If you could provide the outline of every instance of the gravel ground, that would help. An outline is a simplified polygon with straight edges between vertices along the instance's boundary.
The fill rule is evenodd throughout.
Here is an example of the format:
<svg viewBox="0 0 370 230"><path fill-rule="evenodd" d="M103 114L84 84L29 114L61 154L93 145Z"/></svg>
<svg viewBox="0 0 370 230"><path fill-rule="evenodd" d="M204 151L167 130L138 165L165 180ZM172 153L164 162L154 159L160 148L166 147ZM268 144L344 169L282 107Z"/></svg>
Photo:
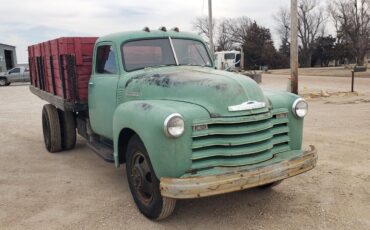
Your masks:
<svg viewBox="0 0 370 230"><path fill-rule="evenodd" d="M161 222L152 222L143 217L136 208L130 194L123 168L117 169L112 165L104 162L84 145L84 139L79 139L75 150L57 154L49 154L44 148L41 125L41 110L44 102L29 92L27 85L15 85L0 88L0 229L196 229L370 229L370 79L360 79L356 82L360 97L333 97L310 100L310 112L305 123L304 145L315 144L319 151L319 160L317 168L305 174L287 180L278 186L270 190L253 189L214 197L191 200L179 201L173 217ZM347 90L350 80L343 78L301 77L301 87L303 91L334 90ZM287 76L267 75L263 79L262 88L285 89Z"/></svg>

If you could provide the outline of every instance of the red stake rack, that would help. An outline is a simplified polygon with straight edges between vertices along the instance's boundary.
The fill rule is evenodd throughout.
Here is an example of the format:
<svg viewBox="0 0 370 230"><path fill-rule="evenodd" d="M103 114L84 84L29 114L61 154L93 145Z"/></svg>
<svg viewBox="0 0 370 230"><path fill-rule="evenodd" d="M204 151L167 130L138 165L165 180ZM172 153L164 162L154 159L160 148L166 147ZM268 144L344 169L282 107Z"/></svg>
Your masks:
<svg viewBox="0 0 370 230"><path fill-rule="evenodd" d="M62 100L72 104L87 104L88 82L91 75L93 50L97 37L64 37L33 45L28 47L30 71L31 75L31 85L39 90L46 92L54 97L56 96Z"/></svg>

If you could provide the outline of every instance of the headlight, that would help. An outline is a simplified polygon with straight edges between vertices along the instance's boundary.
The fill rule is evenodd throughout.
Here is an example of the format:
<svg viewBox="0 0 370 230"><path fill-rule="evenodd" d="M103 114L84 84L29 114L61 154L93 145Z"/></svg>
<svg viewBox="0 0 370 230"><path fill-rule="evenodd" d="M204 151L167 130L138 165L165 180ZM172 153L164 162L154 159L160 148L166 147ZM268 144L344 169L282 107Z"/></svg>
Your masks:
<svg viewBox="0 0 370 230"><path fill-rule="evenodd" d="M304 99L300 98L296 100L295 100L294 104L293 102L292 110L295 116L297 116L299 118L303 118L307 115L308 111L308 105L306 101Z"/></svg>
<svg viewBox="0 0 370 230"><path fill-rule="evenodd" d="M177 138L181 136L184 133L185 129L185 125L183 117L179 114L175 113L170 115L165 119L164 126L164 130L165 134L169 137Z"/></svg>

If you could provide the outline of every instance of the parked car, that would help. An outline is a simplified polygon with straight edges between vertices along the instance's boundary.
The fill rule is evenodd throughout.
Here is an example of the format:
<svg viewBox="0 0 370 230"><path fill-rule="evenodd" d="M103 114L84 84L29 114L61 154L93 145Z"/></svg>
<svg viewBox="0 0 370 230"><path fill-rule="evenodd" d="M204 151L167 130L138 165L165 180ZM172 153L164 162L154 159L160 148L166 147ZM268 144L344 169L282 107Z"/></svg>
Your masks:
<svg viewBox="0 0 370 230"><path fill-rule="evenodd" d="M105 160L114 163L116 167L125 163L128 183L134 200L139 210L148 218L157 220L165 218L173 212L177 199L188 199L206 197L256 187L272 187L284 180L315 168L318 153L312 145L310 149L302 149L303 122L308 110L308 103L298 95L276 91L263 91L257 83L246 76L216 69L206 44L198 35L163 28L153 31L146 28L142 31L117 33L97 38L61 38L28 47L32 75L30 91L48 102L42 109L42 122L45 146L50 153L74 148L76 141L76 132L86 140L87 144Z"/></svg>
<svg viewBox="0 0 370 230"><path fill-rule="evenodd" d="M8 86L12 83L17 82L30 82L30 75L29 68L27 67L16 67L8 71L0 73L0 86Z"/></svg>

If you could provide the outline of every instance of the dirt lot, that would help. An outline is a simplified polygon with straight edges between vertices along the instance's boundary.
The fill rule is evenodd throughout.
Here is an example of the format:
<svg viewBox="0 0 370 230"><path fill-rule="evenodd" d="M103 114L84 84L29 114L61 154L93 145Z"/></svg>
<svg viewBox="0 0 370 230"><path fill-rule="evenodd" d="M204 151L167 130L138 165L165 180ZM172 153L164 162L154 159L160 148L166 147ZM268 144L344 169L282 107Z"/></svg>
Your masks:
<svg viewBox="0 0 370 230"><path fill-rule="evenodd" d="M195 200L179 201L174 215L165 221L157 223L149 221L142 216L136 208L130 194L123 168L115 169L113 165L107 164L86 147L83 140L79 139L76 149L59 154L48 154L44 147L41 128L41 110L43 102L29 92L27 85L17 85L0 88L0 229L201 229L289 229L370 229L370 79L357 79L359 97L335 97L315 99L310 99L310 113L306 120L306 126L304 139L305 145L315 144L319 150L319 160L317 168L310 172L288 180L271 190L253 189L215 197ZM345 90L349 88L349 79L341 78L301 77L301 87L303 91L334 90ZM266 75L263 80L262 88L282 89L286 87L286 76Z"/></svg>

